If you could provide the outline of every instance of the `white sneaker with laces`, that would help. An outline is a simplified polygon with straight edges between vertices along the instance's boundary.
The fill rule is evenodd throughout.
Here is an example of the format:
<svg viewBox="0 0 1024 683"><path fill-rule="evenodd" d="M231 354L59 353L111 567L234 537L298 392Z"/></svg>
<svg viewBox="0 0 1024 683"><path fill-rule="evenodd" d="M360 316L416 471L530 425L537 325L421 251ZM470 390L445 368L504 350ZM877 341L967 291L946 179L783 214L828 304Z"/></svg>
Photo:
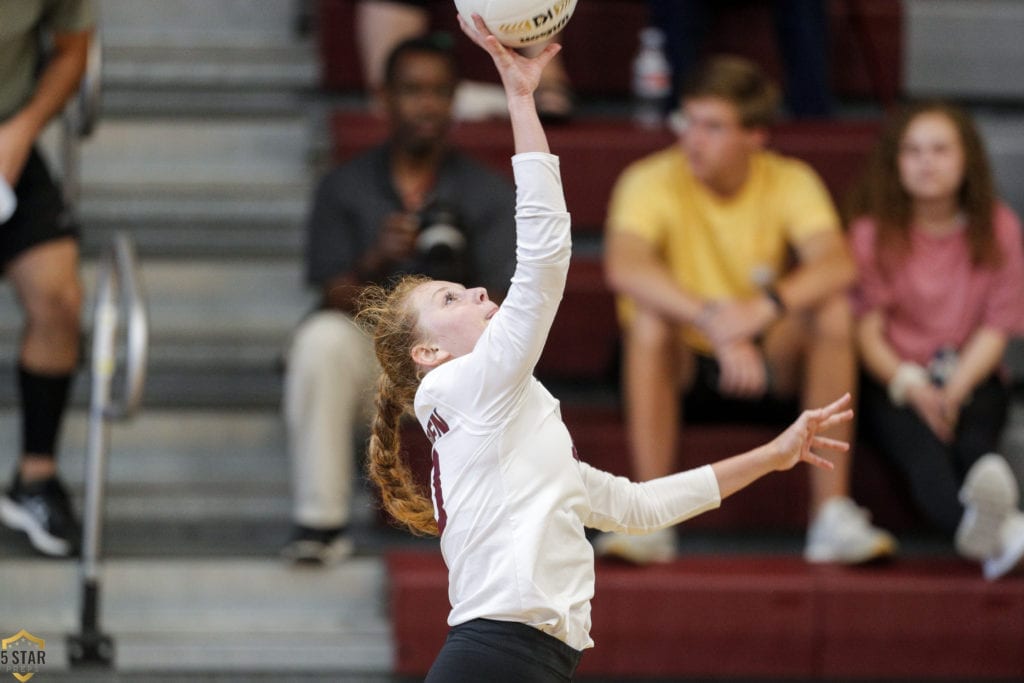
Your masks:
<svg viewBox="0 0 1024 683"><path fill-rule="evenodd" d="M1024 515L1020 512L1014 512L1005 519L1000 531L1000 552L983 561L983 574L986 579L993 580L1000 578L1021 565L1022 558L1024 558Z"/></svg>
<svg viewBox="0 0 1024 683"><path fill-rule="evenodd" d="M595 554L604 557L613 557L640 565L671 562L676 556L676 539L673 527L668 527L643 535L632 535L610 532L602 533L594 540Z"/></svg>
<svg viewBox="0 0 1024 683"><path fill-rule="evenodd" d="M849 497L833 497L823 505L808 530L804 556L807 561L817 563L859 564L893 555L897 549L897 542L889 532L871 525L868 511L856 505Z"/></svg>
<svg viewBox="0 0 1024 683"><path fill-rule="evenodd" d="M955 546L959 554L969 559L986 560L999 553L1002 545L1001 530L1008 517L1017 510L1019 491L1015 477L1007 462L998 454L990 453L983 456L971 467L959 492L959 500L966 508L955 535Z"/></svg>

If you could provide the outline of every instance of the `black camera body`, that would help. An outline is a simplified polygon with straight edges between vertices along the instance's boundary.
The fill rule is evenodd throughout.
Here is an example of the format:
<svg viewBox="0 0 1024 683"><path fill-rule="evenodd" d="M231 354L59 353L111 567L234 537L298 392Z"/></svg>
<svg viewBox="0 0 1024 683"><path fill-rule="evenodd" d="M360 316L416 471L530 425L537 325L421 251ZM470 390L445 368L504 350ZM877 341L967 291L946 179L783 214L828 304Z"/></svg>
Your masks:
<svg viewBox="0 0 1024 683"><path fill-rule="evenodd" d="M442 202L434 202L423 209L419 215L419 228L416 241L417 258L421 272L435 279L457 282L464 282L468 275L466 264L467 240L458 211L450 205Z"/></svg>

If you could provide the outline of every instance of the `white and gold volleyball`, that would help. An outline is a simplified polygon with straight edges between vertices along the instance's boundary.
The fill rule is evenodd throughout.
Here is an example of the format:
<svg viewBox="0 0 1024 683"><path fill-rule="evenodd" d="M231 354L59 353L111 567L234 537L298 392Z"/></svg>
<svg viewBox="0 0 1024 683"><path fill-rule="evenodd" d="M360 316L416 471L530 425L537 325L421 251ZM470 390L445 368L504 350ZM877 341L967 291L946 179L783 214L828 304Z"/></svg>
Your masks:
<svg viewBox="0 0 1024 683"><path fill-rule="evenodd" d="M454 0L459 13L472 27L472 14L479 14L496 38L503 44L510 47L519 47L546 40L561 31L569 21L576 6L578 0Z"/></svg>

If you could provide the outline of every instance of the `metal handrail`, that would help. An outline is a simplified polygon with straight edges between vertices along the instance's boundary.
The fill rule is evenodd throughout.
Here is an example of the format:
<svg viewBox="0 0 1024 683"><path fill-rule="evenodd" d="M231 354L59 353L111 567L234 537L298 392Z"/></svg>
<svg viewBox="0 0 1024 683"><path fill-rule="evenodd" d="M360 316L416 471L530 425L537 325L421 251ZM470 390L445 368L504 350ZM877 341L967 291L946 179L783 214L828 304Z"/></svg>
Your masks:
<svg viewBox="0 0 1024 683"><path fill-rule="evenodd" d="M96 29L93 34L90 43L86 66L79 88L77 96L73 101L78 126L76 132L79 138L86 138L92 134L99 120L101 107L103 56L103 43L100 31Z"/></svg>
<svg viewBox="0 0 1024 683"><path fill-rule="evenodd" d="M127 233L118 231L101 264L97 282L91 365L91 381L87 445L81 564L81 634L69 638L69 651L72 663L111 663L114 642L99 629L99 571L109 435L108 422L130 418L141 406L148 352L148 318L133 244ZM117 369L117 336L123 307L125 315L123 328L126 341L123 397L113 400L111 388Z"/></svg>
<svg viewBox="0 0 1024 683"><path fill-rule="evenodd" d="M103 53L103 44L100 30L96 28L90 41L86 65L77 93L66 105L62 114L63 134L61 140L62 187L65 203L72 211L77 205L81 190L79 142L93 134L99 121L101 108Z"/></svg>
<svg viewBox="0 0 1024 683"><path fill-rule="evenodd" d="M144 387L148 349L148 318L134 245L127 233L117 232L102 264L97 283L92 367L94 408L104 419L121 420L130 418L140 406ZM126 315L125 334L126 338L125 379L123 396L117 402L111 398L110 387L116 364L115 337L122 306Z"/></svg>

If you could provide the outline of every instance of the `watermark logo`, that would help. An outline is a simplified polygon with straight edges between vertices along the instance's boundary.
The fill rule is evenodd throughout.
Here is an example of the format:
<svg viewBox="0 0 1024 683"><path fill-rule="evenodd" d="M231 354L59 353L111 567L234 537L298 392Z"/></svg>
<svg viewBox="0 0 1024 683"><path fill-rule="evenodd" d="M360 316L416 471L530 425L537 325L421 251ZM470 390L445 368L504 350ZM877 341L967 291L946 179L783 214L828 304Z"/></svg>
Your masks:
<svg viewBox="0 0 1024 683"><path fill-rule="evenodd" d="M22 629L17 633L0 641L0 671L10 674L21 683L28 681L39 671L41 666L45 666L45 641L33 635Z"/></svg>

